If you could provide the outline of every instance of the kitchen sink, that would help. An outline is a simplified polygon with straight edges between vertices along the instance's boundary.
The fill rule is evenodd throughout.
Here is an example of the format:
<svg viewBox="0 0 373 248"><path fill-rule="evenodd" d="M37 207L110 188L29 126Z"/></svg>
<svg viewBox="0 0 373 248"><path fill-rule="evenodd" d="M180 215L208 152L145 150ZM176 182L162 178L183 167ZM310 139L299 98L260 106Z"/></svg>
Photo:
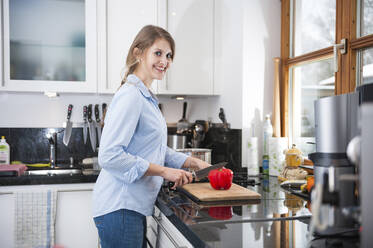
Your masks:
<svg viewBox="0 0 373 248"><path fill-rule="evenodd" d="M45 170L31 170L25 171L23 175L44 175L48 176L61 175L75 175L82 174L82 171L79 169L47 169Z"/></svg>

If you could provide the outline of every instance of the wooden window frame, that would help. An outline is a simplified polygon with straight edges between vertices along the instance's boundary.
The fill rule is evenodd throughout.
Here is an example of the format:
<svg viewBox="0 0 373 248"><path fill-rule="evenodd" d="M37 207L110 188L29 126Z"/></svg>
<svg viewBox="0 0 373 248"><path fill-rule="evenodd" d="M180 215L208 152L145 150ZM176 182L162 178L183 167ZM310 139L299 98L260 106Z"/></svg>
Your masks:
<svg viewBox="0 0 373 248"><path fill-rule="evenodd" d="M356 87L356 55L358 50L373 47L373 34L357 38L356 33L357 26L356 24L357 0L336 0L336 40L337 44L343 38L347 38L347 54L339 54L338 58L339 70L335 74L335 95L347 93L354 91ZM298 65L324 59L333 57L333 46L321 49L313 52L290 58L290 27L290 0L282 0L281 13L281 86L280 90L281 98L280 106L281 110L281 136L285 137L289 137L289 111L288 107L289 87L289 68Z"/></svg>

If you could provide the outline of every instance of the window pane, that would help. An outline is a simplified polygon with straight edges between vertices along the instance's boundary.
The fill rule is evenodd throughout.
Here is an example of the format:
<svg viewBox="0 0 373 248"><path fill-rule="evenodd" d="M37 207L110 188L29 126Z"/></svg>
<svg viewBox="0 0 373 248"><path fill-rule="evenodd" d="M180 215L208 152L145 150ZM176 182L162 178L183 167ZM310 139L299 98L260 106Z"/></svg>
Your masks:
<svg viewBox="0 0 373 248"><path fill-rule="evenodd" d="M85 5L84 0L11 0L9 3L10 57L10 79L17 80L44 80L67 81L85 81L86 74L85 69Z"/></svg>
<svg viewBox="0 0 373 248"><path fill-rule="evenodd" d="M365 36L371 34L373 34L373 0L362 0L361 9L361 36Z"/></svg>
<svg viewBox="0 0 373 248"><path fill-rule="evenodd" d="M293 55L297 56L331 46L335 42L336 14L336 0L318 0L317 2L308 0L294 0L294 21L293 28L294 38L293 36L294 48Z"/></svg>
<svg viewBox="0 0 373 248"><path fill-rule="evenodd" d="M363 64L362 71L361 76L362 74L362 80L363 84L372 83L373 83L373 48L369 48L362 51L362 58Z"/></svg>
<svg viewBox="0 0 373 248"><path fill-rule="evenodd" d="M292 136L292 141L306 154L315 151L315 145L309 144L306 142L315 142L315 130L314 107L314 101L323 97L334 95L334 82L333 59L328 59L292 68L292 78L290 94L291 99L289 109L290 109L291 127L290 133Z"/></svg>

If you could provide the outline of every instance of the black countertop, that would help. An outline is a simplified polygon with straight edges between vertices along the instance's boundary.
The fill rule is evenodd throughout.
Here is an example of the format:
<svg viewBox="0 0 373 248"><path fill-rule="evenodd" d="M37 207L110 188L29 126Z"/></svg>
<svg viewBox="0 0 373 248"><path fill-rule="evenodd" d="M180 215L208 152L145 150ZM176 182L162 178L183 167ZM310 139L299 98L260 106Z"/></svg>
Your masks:
<svg viewBox="0 0 373 248"><path fill-rule="evenodd" d="M156 205L189 241L195 247L289 247L307 247L307 236L311 214L308 208L309 204L306 199L292 194L280 187L276 177L255 178L258 185L245 187L260 193L262 197L260 201L228 201L210 204L195 202L183 193L178 191L170 191L168 187L162 187L156 202ZM0 186L54 184L87 183L95 183L97 175L82 175L29 176L11 177L0 177ZM312 242L312 247L358 247L358 240L354 238L350 240L331 237L327 239L318 239Z"/></svg>
<svg viewBox="0 0 373 248"><path fill-rule="evenodd" d="M261 194L263 198L259 201L233 202L221 202L216 205L198 203L193 201L183 193L178 191L171 191L166 187L162 188L156 203L156 205L189 241L195 247L307 247L307 236L311 214L308 208L309 204L305 199L289 193L280 187L276 177L269 177L256 180L260 182L260 185L246 187ZM312 241L312 247L336 247L327 245L342 242L341 239L325 238ZM348 245L340 245L337 247L357 247L355 238L350 242L345 239Z"/></svg>
<svg viewBox="0 0 373 248"><path fill-rule="evenodd" d="M98 175L88 175L78 174L76 175L55 175L51 176L39 175L25 175L17 177L0 177L0 186L6 186L27 185L51 184L59 184L82 183L92 183L96 182Z"/></svg>

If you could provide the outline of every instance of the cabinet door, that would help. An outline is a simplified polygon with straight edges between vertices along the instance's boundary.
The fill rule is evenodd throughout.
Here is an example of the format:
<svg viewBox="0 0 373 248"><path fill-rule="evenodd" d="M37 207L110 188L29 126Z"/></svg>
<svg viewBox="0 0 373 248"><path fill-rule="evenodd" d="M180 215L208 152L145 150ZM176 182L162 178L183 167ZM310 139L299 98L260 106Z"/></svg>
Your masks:
<svg viewBox="0 0 373 248"><path fill-rule="evenodd" d="M70 192L59 192L57 199L57 206L55 230L56 234L56 244L61 245L66 248L72 248L76 247L87 248L98 247L98 233L93 220L92 213L92 191L72 191Z"/></svg>
<svg viewBox="0 0 373 248"><path fill-rule="evenodd" d="M14 194L5 193L5 194L0 193L0 204L1 208L0 215L0 246L3 247L14 247L14 242L15 214L15 205Z"/></svg>
<svg viewBox="0 0 373 248"><path fill-rule="evenodd" d="M166 0L165 7L161 9L160 15L166 15L166 27L173 37L176 44L175 58L167 74L167 81L158 84L158 94L172 94L195 95L209 95L213 94L213 73L214 25L214 0L206 0L202 1L194 0L185 0L181 1L175 0Z"/></svg>
<svg viewBox="0 0 373 248"><path fill-rule="evenodd" d="M184 236L168 219L156 206L155 209L152 224L148 225L148 231L150 227L151 228L155 229L154 223L155 224L156 223L157 224L156 228L157 232L157 236L156 243L159 247L169 248L167 247L187 247L185 248L193 247L191 244ZM151 237L152 236L147 234L147 236Z"/></svg>
<svg viewBox="0 0 373 248"><path fill-rule="evenodd" d="M119 86L125 71L125 63L128 51L136 35L143 26L151 24L156 26L157 20L157 1L140 0L136 1L128 0L106 0L106 18L101 22L106 22L105 26L100 25L102 31L100 35L102 44L100 46L102 57L100 61L99 93L115 93ZM106 51L102 51L102 49L106 49ZM106 41L103 37L106 37Z"/></svg>
<svg viewBox="0 0 373 248"><path fill-rule="evenodd" d="M3 0L4 38L4 80L2 90L13 91L32 91L41 92L45 91L64 92L97 92L97 47L96 14L96 0L35 0L31 1L23 0Z"/></svg>

